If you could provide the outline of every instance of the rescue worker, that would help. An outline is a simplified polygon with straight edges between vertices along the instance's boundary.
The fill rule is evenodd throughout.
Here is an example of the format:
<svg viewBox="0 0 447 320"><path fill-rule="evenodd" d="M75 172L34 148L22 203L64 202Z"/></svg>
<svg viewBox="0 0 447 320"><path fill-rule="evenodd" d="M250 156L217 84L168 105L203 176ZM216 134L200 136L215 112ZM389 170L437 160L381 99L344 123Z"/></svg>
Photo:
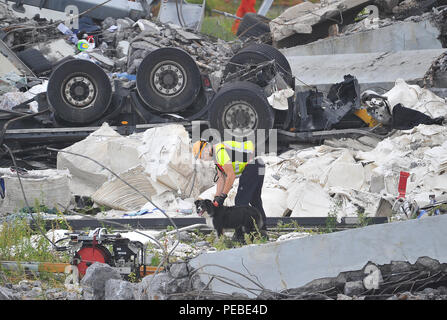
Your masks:
<svg viewBox="0 0 447 320"><path fill-rule="evenodd" d="M238 8L235 15L242 18L247 13L256 13L255 4L256 4L256 0L241 0L240 6ZM232 31L235 35L236 34L239 27L240 21L241 20L235 20L232 26Z"/></svg>
<svg viewBox="0 0 447 320"><path fill-rule="evenodd" d="M222 206L226 198L234 183L235 179L239 177L239 184L235 200L235 206L245 206L250 205L259 210L265 222L266 216L262 204L261 193L264 180L265 166L261 158L255 158L255 153L254 146L252 141L241 142L233 141L224 141L214 145L202 140L194 143L193 148L193 153L196 158L200 158L204 160L214 160L217 170L217 183L215 196L213 202L218 206ZM265 230L265 223L262 229Z"/></svg>

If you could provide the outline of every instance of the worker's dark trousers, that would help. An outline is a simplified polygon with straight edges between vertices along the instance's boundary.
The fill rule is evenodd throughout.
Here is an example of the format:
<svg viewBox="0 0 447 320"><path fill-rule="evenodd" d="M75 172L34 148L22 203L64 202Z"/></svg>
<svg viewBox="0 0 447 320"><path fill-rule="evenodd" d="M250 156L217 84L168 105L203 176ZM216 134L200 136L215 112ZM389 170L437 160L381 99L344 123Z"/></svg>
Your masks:
<svg viewBox="0 0 447 320"><path fill-rule="evenodd" d="M266 220L266 216L262 204L261 193L264 180L265 166L262 159L256 159L254 162L247 164L239 179L239 184L235 200L235 206L245 206L250 205L256 208L260 211L265 222ZM262 229L265 229L265 223L264 226Z"/></svg>

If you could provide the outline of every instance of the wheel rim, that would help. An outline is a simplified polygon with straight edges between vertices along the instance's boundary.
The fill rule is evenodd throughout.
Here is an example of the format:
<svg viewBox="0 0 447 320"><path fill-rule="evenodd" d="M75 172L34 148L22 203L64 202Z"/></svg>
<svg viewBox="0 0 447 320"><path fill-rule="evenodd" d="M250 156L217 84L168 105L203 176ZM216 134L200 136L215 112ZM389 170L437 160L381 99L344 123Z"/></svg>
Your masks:
<svg viewBox="0 0 447 320"><path fill-rule="evenodd" d="M223 122L225 129L230 129L234 135L243 136L251 132L257 128L258 121L258 117L256 112L254 108L250 105L243 101L238 101L232 103L226 107L223 116Z"/></svg>
<svg viewBox="0 0 447 320"><path fill-rule="evenodd" d="M155 66L150 76L150 84L153 90L160 95L165 96L173 97L178 95L183 91L185 87L187 82L187 78L186 73L183 67L179 64L173 61L163 61Z"/></svg>
<svg viewBox="0 0 447 320"><path fill-rule="evenodd" d="M87 108L91 106L96 99L97 91L96 87L92 79L86 75L76 75L68 78L63 82L62 89L62 95L67 103L77 108Z"/></svg>

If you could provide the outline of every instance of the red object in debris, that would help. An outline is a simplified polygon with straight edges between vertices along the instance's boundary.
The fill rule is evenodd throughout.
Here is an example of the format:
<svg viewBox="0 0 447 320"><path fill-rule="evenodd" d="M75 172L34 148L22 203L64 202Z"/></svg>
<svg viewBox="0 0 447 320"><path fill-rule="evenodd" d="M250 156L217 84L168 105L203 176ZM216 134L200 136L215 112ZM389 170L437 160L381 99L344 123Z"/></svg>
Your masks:
<svg viewBox="0 0 447 320"><path fill-rule="evenodd" d="M401 198L405 198L406 192L407 180L410 175L410 173L402 171L401 170L399 179L398 190L399 194L398 199Z"/></svg>
<svg viewBox="0 0 447 320"><path fill-rule="evenodd" d="M235 15L242 18L247 13L256 13L255 6L256 0L241 0L240 6L239 6ZM232 27L232 31L235 35L240 24L240 20L235 20Z"/></svg>

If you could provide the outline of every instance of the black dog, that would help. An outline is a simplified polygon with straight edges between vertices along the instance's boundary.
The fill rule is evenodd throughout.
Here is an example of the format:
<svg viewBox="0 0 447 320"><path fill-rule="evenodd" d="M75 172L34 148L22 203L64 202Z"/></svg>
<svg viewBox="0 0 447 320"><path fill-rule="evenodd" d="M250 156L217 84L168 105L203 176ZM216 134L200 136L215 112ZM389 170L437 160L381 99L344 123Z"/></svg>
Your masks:
<svg viewBox="0 0 447 320"><path fill-rule="evenodd" d="M196 200L195 203L198 214L201 216L206 213L211 220L212 224L219 238L223 233L223 229L231 228L235 230L234 237L237 241L244 242L244 234L253 232L257 229L259 230L263 227L265 223L260 212L256 208L249 206L234 206L230 207L224 206L220 206L216 207L211 200Z"/></svg>

